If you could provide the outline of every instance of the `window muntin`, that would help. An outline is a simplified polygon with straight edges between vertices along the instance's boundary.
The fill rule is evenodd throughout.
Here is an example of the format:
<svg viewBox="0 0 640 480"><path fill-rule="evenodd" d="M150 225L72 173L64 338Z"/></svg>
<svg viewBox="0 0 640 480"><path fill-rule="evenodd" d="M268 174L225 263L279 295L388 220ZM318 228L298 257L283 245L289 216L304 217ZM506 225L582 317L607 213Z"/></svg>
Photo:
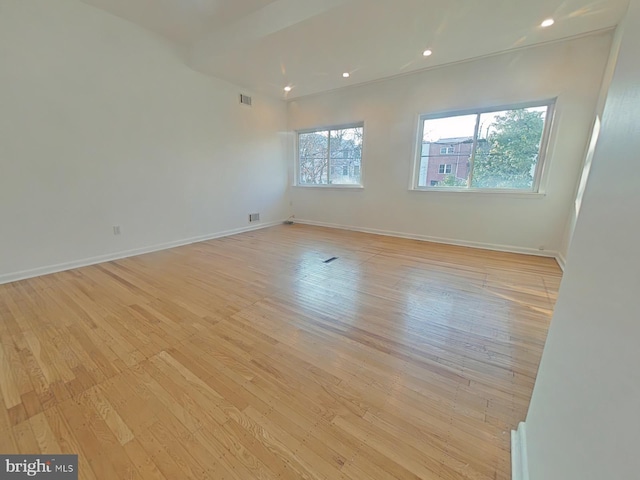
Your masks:
<svg viewBox="0 0 640 480"><path fill-rule="evenodd" d="M344 185L358 186L362 185L361 178L363 132L363 124L349 126L298 132L298 141L297 184L303 186L323 186Z"/></svg>
<svg viewBox="0 0 640 480"><path fill-rule="evenodd" d="M414 187L419 189L456 190L524 191L538 192L554 102L539 103L436 116L423 115L420 119L420 142L416 167L416 181ZM446 165L451 165L450 171Z"/></svg>

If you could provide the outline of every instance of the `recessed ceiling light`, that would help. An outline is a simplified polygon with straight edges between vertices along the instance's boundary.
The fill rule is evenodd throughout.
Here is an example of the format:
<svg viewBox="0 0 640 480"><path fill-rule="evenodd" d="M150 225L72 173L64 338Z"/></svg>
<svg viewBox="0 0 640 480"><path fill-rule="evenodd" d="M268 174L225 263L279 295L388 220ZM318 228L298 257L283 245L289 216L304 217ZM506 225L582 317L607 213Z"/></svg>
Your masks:
<svg viewBox="0 0 640 480"><path fill-rule="evenodd" d="M290 86L285 86L284 89L285 92L290 92L292 89L292 87Z"/></svg>
<svg viewBox="0 0 640 480"><path fill-rule="evenodd" d="M541 23L541 27L545 28L548 27L552 26L555 22L554 19L550 18L545 20Z"/></svg>
<svg viewBox="0 0 640 480"><path fill-rule="evenodd" d="M350 73L349 72L345 72L342 74L343 78L348 78L350 77Z"/></svg>
<svg viewBox="0 0 640 480"><path fill-rule="evenodd" d="M427 57L432 55L432 50L428 49L423 52L423 56Z"/></svg>

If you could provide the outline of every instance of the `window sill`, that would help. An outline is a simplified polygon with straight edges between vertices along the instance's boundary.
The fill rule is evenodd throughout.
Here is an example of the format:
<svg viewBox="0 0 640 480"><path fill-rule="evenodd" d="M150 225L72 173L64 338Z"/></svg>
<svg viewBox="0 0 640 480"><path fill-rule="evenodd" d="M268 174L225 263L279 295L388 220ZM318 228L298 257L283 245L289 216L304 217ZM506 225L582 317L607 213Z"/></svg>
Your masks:
<svg viewBox="0 0 640 480"><path fill-rule="evenodd" d="M450 188L446 189L442 188L412 188L408 190L411 192L432 193L436 193L448 195L455 194L471 195L490 196L495 196L511 198L517 198L540 199L546 197L546 193L542 192L532 192L508 190L502 190L496 189L492 190L476 189L462 189Z"/></svg>
<svg viewBox="0 0 640 480"><path fill-rule="evenodd" d="M296 188L308 189L306 188L315 189L336 189L340 190L345 189L350 189L361 190L365 187L362 185L343 185L325 184L323 185L292 185Z"/></svg>

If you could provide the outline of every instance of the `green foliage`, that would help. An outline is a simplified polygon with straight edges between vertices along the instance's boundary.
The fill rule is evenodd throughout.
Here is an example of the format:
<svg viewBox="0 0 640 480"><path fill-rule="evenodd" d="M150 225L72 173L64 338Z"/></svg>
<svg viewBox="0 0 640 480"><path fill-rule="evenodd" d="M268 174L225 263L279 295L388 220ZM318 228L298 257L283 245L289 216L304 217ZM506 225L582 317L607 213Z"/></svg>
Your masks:
<svg viewBox="0 0 640 480"><path fill-rule="evenodd" d="M507 111L504 115L496 117L495 121L489 126L489 132L485 140L479 138L474 166L473 187L486 188L530 188L533 183L533 177L538 158L539 149L544 126L543 112L524 109Z"/></svg>
<svg viewBox="0 0 640 480"><path fill-rule="evenodd" d="M437 187L460 187L462 188L467 187L467 181L463 179L458 178L452 174L448 174L438 183Z"/></svg>

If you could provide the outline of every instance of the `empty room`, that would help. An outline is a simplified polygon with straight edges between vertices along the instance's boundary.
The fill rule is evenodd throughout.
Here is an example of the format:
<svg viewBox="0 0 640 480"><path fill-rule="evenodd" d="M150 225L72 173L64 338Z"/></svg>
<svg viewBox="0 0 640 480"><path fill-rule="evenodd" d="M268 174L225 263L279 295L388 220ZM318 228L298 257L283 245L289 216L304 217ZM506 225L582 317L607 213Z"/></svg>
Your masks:
<svg viewBox="0 0 640 480"><path fill-rule="evenodd" d="M640 0L117 0L0 0L0 479L265 479L590 480L638 478L640 434L640 307L640 218L640 117Z"/></svg>

